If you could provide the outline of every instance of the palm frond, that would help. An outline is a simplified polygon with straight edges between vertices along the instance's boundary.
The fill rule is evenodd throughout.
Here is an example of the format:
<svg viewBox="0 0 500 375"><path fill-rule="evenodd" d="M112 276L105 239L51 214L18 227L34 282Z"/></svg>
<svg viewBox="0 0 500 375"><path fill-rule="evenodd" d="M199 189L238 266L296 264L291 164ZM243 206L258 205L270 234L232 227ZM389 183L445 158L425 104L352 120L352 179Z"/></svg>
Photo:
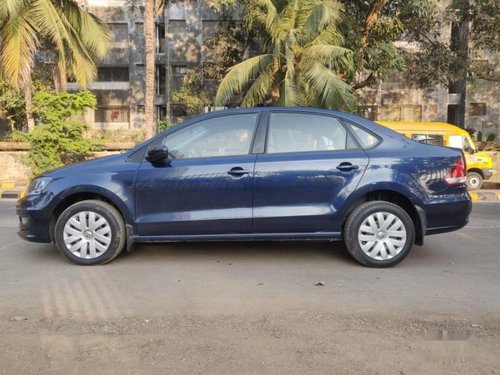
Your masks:
<svg viewBox="0 0 500 375"><path fill-rule="evenodd" d="M58 64L60 69L67 71L69 76L73 78L84 87L92 79L96 76L97 69L94 61L96 58L95 52L87 48L81 38L77 31L63 13L60 8L56 8L51 0L36 0L32 1L33 19L40 33L48 37L53 44L59 59Z"/></svg>
<svg viewBox="0 0 500 375"><path fill-rule="evenodd" d="M21 13L21 10L26 8L26 6L29 2L29 0L2 0L0 3L0 20L3 20L7 18L12 18L16 16Z"/></svg>
<svg viewBox="0 0 500 375"><path fill-rule="evenodd" d="M311 45L326 44L341 45L343 44L344 38L342 34L338 30L337 26L331 25L316 35L310 34L308 38L302 41L304 45Z"/></svg>
<svg viewBox="0 0 500 375"><path fill-rule="evenodd" d="M267 31L272 30L277 21L277 17L278 13L276 8L272 0L257 0L256 5L261 7L261 8L265 9L266 16L265 19L265 24Z"/></svg>
<svg viewBox="0 0 500 375"><path fill-rule="evenodd" d="M346 48L334 45L313 45L304 49L304 56L301 62L302 65L309 66L318 63L327 66L335 72L341 72L350 73L354 68L353 56L352 51Z"/></svg>
<svg viewBox="0 0 500 375"><path fill-rule="evenodd" d="M270 66L269 69L264 70L254 81L246 92L241 103L241 107L252 107L263 104L269 98L273 88L275 84L275 76Z"/></svg>
<svg viewBox="0 0 500 375"><path fill-rule="evenodd" d="M86 49L92 52L99 59L104 57L108 51L113 37L113 35L108 26L102 21L94 15L83 10L75 1L69 0L65 0L62 11L69 24L74 29L76 34L80 37Z"/></svg>
<svg viewBox="0 0 500 375"><path fill-rule="evenodd" d="M304 21L304 27L309 30L316 33L320 32L331 25L338 25L341 21L344 8L340 2L333 0L326 0L324 1L319 1L313 2L313 6L308 13L307 17Z"/></svg>
<svg viewBox="0 0 500 375"><path fill-rule="evenodd" d="M356 101L352 91L352 87L349 85L329 69L322 65L323 64L315 63L308 71L304 72L304 76L308 84L307 100L309 105L332 109L349 110L353 109Z"/></svg>
<svg viewBox="0 0 500 375"><path fill-rule="evenodd" d="M282 106L297 106L302 103L299 96L297 88L292 78L288 76L285 76L280 85L280 95L279 104Z"/></svg>
<svg viewBox="0 0 500 375"><path fill-rule="evenodd" d="M3 78L10 82L15 87L23 87L25 83L29 82L35 54L38 44L37 32L34 28L29 19L30 13L20 13L18 16L9 18L1 27L0 48L0 65Z"/></svg>
<svg viewBox="0 0 500 375"><path fill-rule="evenodd" d="M250 58L230 68L228 72L220 84L218 88L215 100L215 104L218 106L224 105L230 102L235 96L243 91L251 82L257 78L259 74L267 69L272 65L274 56L271 54L265 54Z"/></svg>

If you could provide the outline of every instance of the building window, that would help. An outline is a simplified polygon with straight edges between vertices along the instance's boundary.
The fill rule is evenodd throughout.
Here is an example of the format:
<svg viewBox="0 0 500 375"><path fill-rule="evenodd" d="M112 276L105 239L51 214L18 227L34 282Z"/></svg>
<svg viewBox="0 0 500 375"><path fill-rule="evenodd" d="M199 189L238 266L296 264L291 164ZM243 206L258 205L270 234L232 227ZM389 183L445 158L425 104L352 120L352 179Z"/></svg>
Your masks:
<svg viewBox="0 0 500 375"><path fill-rule="evenodd" d="M103 82L122 81L129 81L129 67L98 67L98 74L97 81Z"/></svg>
<svg viewBox="0 0 500 375"><path fill-rule="evenodd" d="M171 37L185 34L186 32L186 21L184 20L177 20L173 21L168 22L168 28L167 32Z"/></svg>
<svg viewBox="0 0 500 375"><path fill-rule="evenodd" d="M162 121L166 119L167 117L167 109L165 105L159 105L157 106L156 107L156 116L157 120Z"/></svg>
<svg viewBox="0 0 500 375"><path fill-rule="evenodd" d="M485 116L486 114L486 103L469 103L469 116Z"/></svg>
<svg viewBox="0 0 500 375"><path fill-rule="evenodd" d="M156 65L156 71L155 75L156 81L156 95L165 95L166 93L166 70L165 65Z"/></svg>
<svg viewBox="0 0 500 375"><path fill-rule="evenodd" d="M108 24L108 26L114 35L114 39L113 42L116 43L127 43L128 41L128 24Z"/></svg>
<svg viewBox="0 0 500 375"><path fill-rule="evenodd" d="M129 122L130 112L129 107L121 106L109 106L105 107L98 107L95 111L95 122L102 123Z"/></svg>
<svg viewBox="0 0 500 375"><path fill-rule="evenodd" d="M156 24L156 53L162 53L166 52L165 49L165 35L166 37L165 30L165 24L163 23L158 23L160 24Z"/></svg>
<svg viewBox="0 0 500 375"><path fill-rule="evenodd" d="M213 20L203 20L202 22L202 26L203 38L209 38L213 36L218 33L222 32L228 28L228 23L226 22L217 21Z"/></svg>
<svg viewBox="0 0 500 375"><path fill-rule="evenodd" d="M184 77L188 70L187 66L183 65L174 65L176 66L172 66L172 86L173 91L176 91L182 88L183 82Z"/></svg>

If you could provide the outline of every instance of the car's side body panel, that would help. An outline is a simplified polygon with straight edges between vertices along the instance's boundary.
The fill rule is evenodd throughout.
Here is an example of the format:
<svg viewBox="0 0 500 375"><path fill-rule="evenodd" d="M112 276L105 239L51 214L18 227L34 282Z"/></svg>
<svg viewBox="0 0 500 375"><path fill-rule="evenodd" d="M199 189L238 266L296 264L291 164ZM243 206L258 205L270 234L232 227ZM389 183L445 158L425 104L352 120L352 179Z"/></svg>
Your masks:
<svg viewBox="0 0 500 375"><path fill-rule="evenodd" d="M363 150L347 150L343 151L332 151L274 154L264 154L258 155L255 168L253 210L253 233L317 232L332 231L332 224L337 213L337 207L355 190L368 163L368 158ZM357 168L346 172L337 169L340 163L350 163Z"/></svg>
<svg viewBox="0 0 500 375"><path fill-rule="evenodd" d="M137 235L143 236L186 235L248 233L252 232L252 182L256 155L187 159L170 161L154 164L147 162L142 163L139 169L135 185L136 219ZM242 175L232 175L227 173L236 168L250 172Z"/></svg>

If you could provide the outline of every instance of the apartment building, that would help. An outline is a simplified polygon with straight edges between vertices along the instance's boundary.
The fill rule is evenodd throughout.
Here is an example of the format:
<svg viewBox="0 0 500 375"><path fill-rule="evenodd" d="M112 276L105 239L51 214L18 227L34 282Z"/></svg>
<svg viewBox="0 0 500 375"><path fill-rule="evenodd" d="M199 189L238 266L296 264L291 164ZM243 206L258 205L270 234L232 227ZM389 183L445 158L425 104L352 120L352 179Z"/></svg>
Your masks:
<svg viewBox="0 0 500 375"><path fill-rule="evenodd" d="M86 119L94 128L106 130L140 130L144 123L144 91L145 85L143 9L141 0L81 0L82 5L108 23L115 36L110 53L99 65L98 79L88 85L98 98L98 108L87 115ZM456 123L457 107L465 108L465 126L480 129L485 136L492 133L500 138L499 104L498 95L499 83L480 80L468 82L465 95L441 88L428 92L411 87L395 75L392 79L373 87L365 88L359 92L359 109L362 114L375 120L418 121L440 121ZM172 93L180 87L186 70L200 63L203 58L203 42L222 25L220 15L214 12L201 0L171 1L158 18L156 26L156 85L155 108L157 119L176 118L183 114L182 104L172 102ZM68 89L78 89L77 84L71 82Z"/></svg>
<svg viewBox="0 0 500 375"><path fill-rule="evenodd" d="M111 130L138 130L142 128L145 120L144 96L145 84L144 28L142 0L80 0L81 5L107 23L115 36L110 51L107 57L99 62L97 79L87 86L97 97L97 109L86 114L86 120L94 129ZM183 106L171 101L172 93L181 87L186 70L201 63L204 39L210 37L221 25L220 15L212 11L203 1L198 0L172 1L157 18L156 29L156 72L155 113L157 119L174 118L183 115ZM68 83L68 90L79 90L78 83Z"/></svg>

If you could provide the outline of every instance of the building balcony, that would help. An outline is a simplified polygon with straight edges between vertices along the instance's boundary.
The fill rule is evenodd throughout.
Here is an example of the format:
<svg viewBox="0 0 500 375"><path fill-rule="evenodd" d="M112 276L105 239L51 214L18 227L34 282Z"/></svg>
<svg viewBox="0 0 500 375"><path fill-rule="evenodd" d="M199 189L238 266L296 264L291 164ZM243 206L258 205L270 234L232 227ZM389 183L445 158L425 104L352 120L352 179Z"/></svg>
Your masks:
<svg viewBox="0 0 500 375"><path fill-rule="evenodd" d="M87 89L92 90L130 90L130 83L127 81L122 82L118 82L114 81L115 82L92 82L88 84ZM81 89L80 84L73 82L67 83L67 89L70 91L77 91Z"/></svg>

